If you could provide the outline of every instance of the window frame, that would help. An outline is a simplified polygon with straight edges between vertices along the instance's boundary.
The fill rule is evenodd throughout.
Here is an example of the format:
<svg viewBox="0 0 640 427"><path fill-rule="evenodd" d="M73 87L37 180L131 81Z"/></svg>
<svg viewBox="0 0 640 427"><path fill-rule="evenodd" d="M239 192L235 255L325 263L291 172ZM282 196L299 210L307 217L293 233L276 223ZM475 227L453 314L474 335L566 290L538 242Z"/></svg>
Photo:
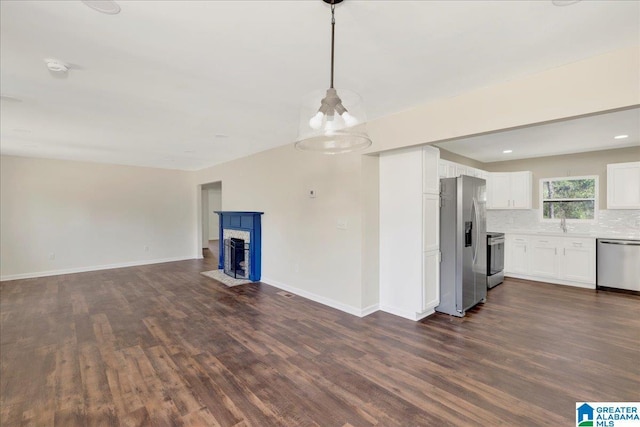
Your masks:
<svg viewBox="0 0 640 427"><path fill-rule="evenodd" d="M541 178L539 181L539 219L541 222L552 223L560 223L562 218L544 218L544 201L548 201L552 200L556 201L579 201L586 200L584 201L592 200L591 198L556 199L544 199L544 188L543 183L549 181L563 181L570 180L593 179L595 192L594 197L594 215L593 219L580 219L566 218L566 223L580 223L584 224L589 223L595 223L598 221L599 201L599 175L586 175L582 176L567 176L561 177Z"/></svg>

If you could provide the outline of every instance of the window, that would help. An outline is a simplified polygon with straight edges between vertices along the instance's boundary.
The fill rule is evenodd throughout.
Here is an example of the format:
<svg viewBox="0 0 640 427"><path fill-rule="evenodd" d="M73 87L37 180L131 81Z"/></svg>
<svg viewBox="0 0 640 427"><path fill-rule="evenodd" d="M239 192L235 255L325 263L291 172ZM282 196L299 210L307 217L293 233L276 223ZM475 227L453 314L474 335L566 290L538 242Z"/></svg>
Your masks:
<svg viewBox="0 0 640 427"><path fill-rule="evenodd" d="M546 178L540 180L540 186L541 212L542 220L554 220L564 218L568 220L587 221L592 221L596 219L598 207L598 176L582 176L580 177Z"/></svg>

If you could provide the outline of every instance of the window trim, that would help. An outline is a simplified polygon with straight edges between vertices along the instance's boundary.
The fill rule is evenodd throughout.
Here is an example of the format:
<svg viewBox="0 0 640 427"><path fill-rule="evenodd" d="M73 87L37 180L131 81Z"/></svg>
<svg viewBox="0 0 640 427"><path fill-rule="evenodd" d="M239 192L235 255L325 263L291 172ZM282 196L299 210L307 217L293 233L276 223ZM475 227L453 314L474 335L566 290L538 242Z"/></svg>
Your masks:
<svg viewBox="0 0 640 427"><path fill-rule="evenodd" d="M594 223L598 223L599 199L599 175L585 175L583 176L567 176L561 177L541 178L539 181L539 221L547 223L560 223L561 219L557 218L551 219L544 218L543 192L544 192L543 182L550 181L576 180L583 179L593 179L595 183L594 206L594 219L573 219L567 218L566 223L582 223L580 224ZM566 200L569 201L592 200L591 198L574 198L570 199L558 199L558 201L562 201Z"/></svg>

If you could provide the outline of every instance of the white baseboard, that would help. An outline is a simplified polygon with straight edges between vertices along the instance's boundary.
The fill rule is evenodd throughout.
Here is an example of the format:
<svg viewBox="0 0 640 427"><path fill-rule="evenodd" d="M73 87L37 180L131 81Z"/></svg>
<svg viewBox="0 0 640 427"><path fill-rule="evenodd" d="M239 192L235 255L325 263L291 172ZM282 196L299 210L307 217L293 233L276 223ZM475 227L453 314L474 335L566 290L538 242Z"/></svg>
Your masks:
<svg viewBox="0 0 640 427"><path fill-rule="evenodd" d="M378 310L378 305L376 304L366 307L362 309L342 303L338 301L319 295L307 291L299 288L282 283L272 279L263 277L260 282L267 284L286 291L303 297L338 310L342 311L355 316L363 317L372 313Z"/></svg>
<svg viewBox="0 0 640 427"><path fill-rule="evenodd" d="M362 309L361 311L361 315L358 317L364 317L377 311L379 311L379 304L375 304L371 305Z"/></svg>
<svg viewBox="0 0 640 427"><path fill-rule="evenodd" d="M505 272L505 277L508 277L533 281L553 284L557 284L582 288L591 289L596 289L595 284L591 284L578 282L568 281L559 279L551 278L544 278L533 276L518 274L509 273Z"/></svg>
<svg viewBox="0 0 640 427"><path fill-rule="evenodd" d="M419 313L415 312L408 311L385 305L381 305L380 308L381 311L401 317L407 319L414 321L420 320L434 313L435 312L433 308L427 310Z"/></svg>
<svg viewBox="0 0 640 427"><path fill-rule="evenodd" d="M0 276L0 281L5 281L52 276L102 270L155 264L162 263L188 260L195 259L194 255L193 256L179 257L129 262L119 263L105 265L82 267L67 269L52 270L46 271Z"/></svg>

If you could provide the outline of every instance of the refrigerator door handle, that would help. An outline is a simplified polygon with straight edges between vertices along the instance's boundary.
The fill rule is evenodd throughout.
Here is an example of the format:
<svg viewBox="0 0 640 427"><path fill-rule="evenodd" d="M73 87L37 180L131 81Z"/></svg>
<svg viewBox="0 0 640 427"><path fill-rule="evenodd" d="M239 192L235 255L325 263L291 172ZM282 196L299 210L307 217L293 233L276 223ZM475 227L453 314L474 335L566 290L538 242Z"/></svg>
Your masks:
<svg viewBox="0 0 640 427"><path fill-rule="evenodd" d="M476 198L475 197L472 199L473 215L473 220L475 224L476 233L475 242L474 252L473 259L473 263L475 264L477 258L477 254L479 241L479 225L478 210Z"/></svg>

